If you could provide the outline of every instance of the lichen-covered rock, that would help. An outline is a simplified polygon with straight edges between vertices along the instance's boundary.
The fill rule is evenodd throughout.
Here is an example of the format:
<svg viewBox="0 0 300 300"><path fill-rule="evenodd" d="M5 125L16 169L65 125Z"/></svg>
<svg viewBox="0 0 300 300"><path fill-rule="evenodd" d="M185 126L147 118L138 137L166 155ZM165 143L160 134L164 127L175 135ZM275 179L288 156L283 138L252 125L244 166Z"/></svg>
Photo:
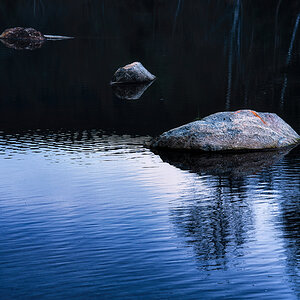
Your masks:
<svg viewBox="0 0 300 300"><path fill-rule="evenodd" d="M118 69L113 76L111 83L111 84L130 83L143 83L153 81L156 77L147 70L144 67L140 62L134 62Z"/></svg>
<svg viewBox="0 0 300 300"><path fill-rule="evenodd" d="M164 133L150 143L150 148L159 148L189 150L220 151L252 150L269 149L275 149L289 146L300 142L300 137L290 126L274 113L260 113L250 110L242 110L234 112L224 112L216 113L206 117L199 121L192 122Z"/></svg>
<svg viewBox="0 0 300 300"><path fill-rule="evenodd" d="M45 38L42 33L32 28L14 27L16 28L10 28L5 30L0 36L1 39L10 40L24 40L37 41L41 42L45 41Z"/></svg>

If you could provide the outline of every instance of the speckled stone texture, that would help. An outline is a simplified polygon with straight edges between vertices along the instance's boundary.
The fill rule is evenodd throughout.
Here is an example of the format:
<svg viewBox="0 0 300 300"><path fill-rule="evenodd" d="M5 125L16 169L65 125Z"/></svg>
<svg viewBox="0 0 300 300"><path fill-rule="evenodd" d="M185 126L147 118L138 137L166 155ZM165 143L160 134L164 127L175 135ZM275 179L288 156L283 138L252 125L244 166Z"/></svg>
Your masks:
<svg viewBox="0 0 300 300"><path fill-rule="evenodd" d="M296 144L300 141L300 137L290 126L274 113L260 113L250 110L242 110L234 112L219 112L206 117L201 120L189 123L180 127L171 130L164 133L152 141L150 145L151 148L159 148L189 150L220 151L254 150L275 149L285 147Z"/></svg>
<svg viewBox="0 0 300 300"><path fill-rule="evenodd" d="M46 39L45 38L42 33L32 28L14 27L16 28L10 28L5 30L0 36L1 39L12 40L24 40L39 41L43 41Z"/></svg>
<svg viewBox="0 0 300 300"><path fill-rule="evenodd" d="M11 39L13 40L7 39L0 39L1 43L5 45L6 47L11 48L17 50L33 50L38 49L42 47L44 43L44 41L38 41L19 39Z"/></svg>
<svg viewBox="0 0 300 300"><path fill-rule="evenodd" d="M118 69L115 73L112 79L111 84L130 83L143 83L153 81L156 77L147 70L144 67L140 62L134 62Z"/></svg>

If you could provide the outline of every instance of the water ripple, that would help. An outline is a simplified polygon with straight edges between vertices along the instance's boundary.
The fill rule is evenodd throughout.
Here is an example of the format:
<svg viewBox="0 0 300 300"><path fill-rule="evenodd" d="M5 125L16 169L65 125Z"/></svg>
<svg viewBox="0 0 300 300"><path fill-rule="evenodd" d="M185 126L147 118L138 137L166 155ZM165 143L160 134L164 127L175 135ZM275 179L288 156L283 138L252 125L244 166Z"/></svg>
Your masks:
<svg viewBox="0 0 300 300"><path fill-rule="evenodd" d="M267 299L286 298L297 298L299 266L299 162L298 149L277 154L257 154L252 162L252 156L247 156L247 163L233 165L229 162L245 161L246 156L222 157L224 169L218 167L219 157L200 157L156 155L142 145L150 138L112 135L97 130L80 132L29 132L14 134L2 133L0 139L0 182L0 293L2 297L23 298L29 295L38 298L102 297L127 298L139 298L147 295L151 298L196 298L200 295L206 299L214 298L249 299L263 297Z"/></svg>

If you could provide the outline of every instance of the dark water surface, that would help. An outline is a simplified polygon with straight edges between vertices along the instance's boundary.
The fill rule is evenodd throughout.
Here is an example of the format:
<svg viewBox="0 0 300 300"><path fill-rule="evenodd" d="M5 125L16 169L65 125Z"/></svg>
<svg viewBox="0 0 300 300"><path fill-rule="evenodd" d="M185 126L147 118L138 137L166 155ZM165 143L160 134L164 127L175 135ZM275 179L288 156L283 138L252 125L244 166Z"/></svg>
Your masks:
<svg viewBox="0 0 300 300"><path fill-rule="evenodd" d="M300 4L296 1L179 1L138 0L82 1L0 1L1 29L16 26L32 26L47 34L75 36L73 40L46 42L41 48L33 50L16 50L0 44L0 289L0 299L26 299L30 298L77 299L298 299L300 295L300 168L299 147L276 152L207 155L174 153L154 153L143 146L149 139L163 131L218 111L250 108L259 111L276 112L300 133ZM141 61L158 79L150 86L134 86L131 91L110 88L109 82L115 69L133 61Z"/></svg>

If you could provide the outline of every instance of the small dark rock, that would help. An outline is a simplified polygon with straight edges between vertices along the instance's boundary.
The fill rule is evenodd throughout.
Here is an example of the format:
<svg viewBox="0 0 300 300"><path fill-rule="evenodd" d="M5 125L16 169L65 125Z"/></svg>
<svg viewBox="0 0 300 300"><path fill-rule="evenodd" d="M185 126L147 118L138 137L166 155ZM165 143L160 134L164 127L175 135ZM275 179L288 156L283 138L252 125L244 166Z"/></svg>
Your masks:
<svg viewBox="0 0 300 300"><path fill-rule="evenodd" d="M24 50L22 49L31 50L41 48L46 39L40 32L32 28L27 28L18 27L14 28L6 29L0 36L1 41L6 47L18 50Z"/></svg>
<svg viewBox="0 0 300 300"><path fill-rule="evenodd" d="M148 82L153 81L156 77L147 70L144 67L140 62L134 62L118 69L115 73L112 79L111 84L130 83L144 83Z"/></svg>
<svg viewBox="0 0 300 300"><path fill-rule="evenodd" d="M45 39L44 35L40 32L32 28L14 27L16 28L10 28L5 30L0 36L1 39L10 40L22 40L41 41L45 41Z"/></svg>

